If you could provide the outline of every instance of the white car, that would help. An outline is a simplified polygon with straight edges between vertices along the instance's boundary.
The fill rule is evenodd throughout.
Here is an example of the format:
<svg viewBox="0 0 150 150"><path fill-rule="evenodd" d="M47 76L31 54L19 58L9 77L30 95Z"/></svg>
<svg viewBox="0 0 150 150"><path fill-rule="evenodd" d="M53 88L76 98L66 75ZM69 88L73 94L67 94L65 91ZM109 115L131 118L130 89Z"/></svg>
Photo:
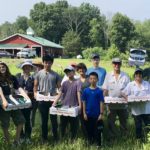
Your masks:
<svg viewBox="0 0 150 150"><path fill-rule="evenodd" d="M145 59L147 55L146 52L147 51L142 49L138 49L132 48L134 49L130 49L130 55L128 61L130 66L135 66L133 65L138 66L143 66L145 63Z"/></svg>
<svg viewBox="0 0 150 150"><path fill-rule="evenodd" d="M17 54L17 58L35 58L36 56L36 51L34 49L30 48L25 48L23 49L19 52Z"/></svg>

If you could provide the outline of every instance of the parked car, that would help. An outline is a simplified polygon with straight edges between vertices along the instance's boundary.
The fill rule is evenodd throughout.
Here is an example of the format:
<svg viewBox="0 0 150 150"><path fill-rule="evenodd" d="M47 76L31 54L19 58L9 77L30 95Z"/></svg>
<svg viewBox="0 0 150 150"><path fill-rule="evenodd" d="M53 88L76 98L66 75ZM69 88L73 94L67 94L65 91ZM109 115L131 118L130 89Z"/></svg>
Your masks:
<svg viewBox="0 0 150 150"><path fill-rule="evenodd" d="M146 52L147 51L142 49L138 49L132 48L134 49L130 49L130 54L129 59L128 59L130 67L131 66L135 66L133 65L138 66L143 66L145 63L145 59L147 55Z"/></svg>
<svg viewBox="0 0 150 150"><path fill-rule="evenodd" d="M10 58L14 58L15 56L15 55L10 53L6 51L0 51L0 58L5 57Z"/></svg>
<svg viewBox="0 0 150 150"><path fill-rule="evenodd" d="M25 48L23 49L19 52L17 54L17 58L35 58L36 57L36 53L35 49L29 48Z"/></svg>

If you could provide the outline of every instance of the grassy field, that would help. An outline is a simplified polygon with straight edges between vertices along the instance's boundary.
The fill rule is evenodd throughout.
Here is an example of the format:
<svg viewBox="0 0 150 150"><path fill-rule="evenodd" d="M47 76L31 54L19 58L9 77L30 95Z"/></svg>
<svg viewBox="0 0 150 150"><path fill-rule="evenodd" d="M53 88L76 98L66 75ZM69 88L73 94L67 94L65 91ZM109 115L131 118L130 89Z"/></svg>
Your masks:
<svg viewBox="0 0 150 150"><path fill-rule="evenodd" d="M81 129L79 129L78 134L78 138L73 142L68 140L62 141L61 140L57 143L53 143L51 134L51 130L50 123L49 124L49 143L44 145L41 144L41 138L40 133L41 135L40 129L41 131L40 122L40 117L38 111L37 113L35 127L33 128L32 135L32 144L28 145L29 144L23 144L20 146L15 148L11 146L4 143L2 130L0 128L0 150L8 150L12 149L21 150L61 150L92 150L96 149L96 146L89 146L87 147L84 141L84 140ZM102 150L150 150L150 146L146 144L144 144L136 140L135 138L133 118L129 115L128 123L128 127L129 131L127 136L124 136L120 135L118 124L119 126L119 123L117 119L117 124L118 138L113 140L111 143L107 141L107 125L106 123L107 121L105 116L105 124L104 137ZM63 68L69 64L73 62L77 63L82 62L84 62L88 67L92 66L91 62L87 60L67 59L57 59L54 61L53 68L54 70L61 74L63 73ZM17 73L22 71L15 67L21 62L24 60L20 59L0 59L3 61L7 63L13 75ZM111 61L104 61L102 60L100 64L102 67L106 68L107 72L111 71L112 69ZM122 70L128 73L131 78L135 68L128 67L125 63L124 65L123 63ZM12 122L10 128L11 138L13 139L15 132L13 123ZM147 67L148 65L144 66Z"/></svg>

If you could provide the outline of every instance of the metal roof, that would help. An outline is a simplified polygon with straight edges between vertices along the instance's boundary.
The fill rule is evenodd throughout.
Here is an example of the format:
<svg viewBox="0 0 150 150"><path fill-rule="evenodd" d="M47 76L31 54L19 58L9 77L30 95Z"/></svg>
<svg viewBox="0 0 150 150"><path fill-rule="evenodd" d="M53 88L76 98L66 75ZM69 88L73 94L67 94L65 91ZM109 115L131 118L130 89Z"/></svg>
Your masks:
<svg viewBox="0 0 150 150"><path fill-rule="evenodd" d="M16 33L18 34L15 34L4 39L0 41L1 42L2 42L9 39L10 38L11 38L18 35L19 36L23 37L29 40L37 43L43 46L51 47L56 48L63 49L64 47L60 45L50 41L41 37L34 36L22 34Z"/></svg>
<svg viewBox="0 0 150 150"><path fill-rule="evenodd" d="M27 46L27 44L0 44L0 49L18 49L23 48Z"/></svg>

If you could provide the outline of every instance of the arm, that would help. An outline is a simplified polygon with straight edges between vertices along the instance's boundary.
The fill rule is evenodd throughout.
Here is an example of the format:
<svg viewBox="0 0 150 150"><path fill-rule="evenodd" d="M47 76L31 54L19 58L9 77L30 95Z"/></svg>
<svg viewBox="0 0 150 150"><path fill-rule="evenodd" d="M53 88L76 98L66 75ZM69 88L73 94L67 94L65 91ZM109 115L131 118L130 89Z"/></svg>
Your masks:
<svg viewBox="0 0 150 150"><path fill-rule="evenodd" d="M5 109L7 107L8 103L5 97L4 96L1 86L0 89L0 95L2 102L2 107Z"/></svg>
<svg viewBox="0 0 150 150"><path fill-rule="evenodd" d="M52 105L52 106L56 106L56 105L58 101L62 95L62 92L60 91L57 96Z"/></svg>
<svg viewBox="0 0 150 150"><path fill-rule="evenodd" d="M104 108L104 104L101 100L100 105L100 112L101 110L99 117L98 116L98 121L101 120L103 120L103 116Z"/></svg>
<svg viewBox="0 0 150 150"><path fill-rule="evenodd" d="M34 90L34 95L35 99L36 99L38 88L38 80L35 79L34 82L34 87L33 92Z"/></svg>
<svg viewBox="0 0 150 150"><path fill-rule="evenodd" d="M84 120L88 121L86 120L88 120L86 113L86 105L84 100L83 103L83 112Z"/></svg>
<svg viewBox="0 0 150 150"><path fill-rule="evenodd" d="M20 87L19 86L18 90L21 95L26 99L30 99L24 90Z"/></svg>
<svg viewBox="0 0 150 150"><path fill-rule="evenodd" d="M79 92L77 92L77 95L79 107L81 110L81 93Z"/></svg>

